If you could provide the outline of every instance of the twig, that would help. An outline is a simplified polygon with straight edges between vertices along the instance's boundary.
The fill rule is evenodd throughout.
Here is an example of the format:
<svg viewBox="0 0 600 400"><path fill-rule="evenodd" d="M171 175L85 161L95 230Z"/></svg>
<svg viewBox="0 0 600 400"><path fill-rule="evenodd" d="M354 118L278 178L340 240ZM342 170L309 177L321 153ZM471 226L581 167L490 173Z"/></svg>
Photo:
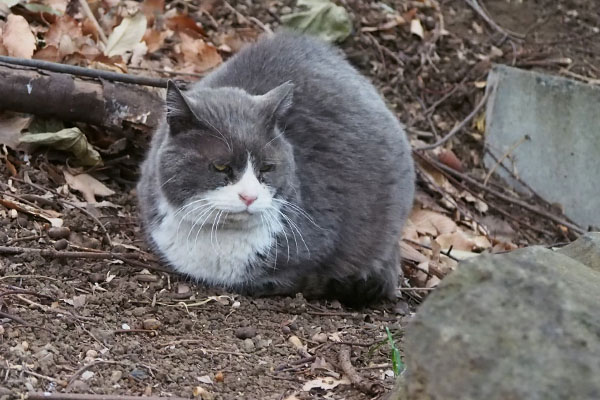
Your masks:
<svg viewBox="0 0 600 400"><path fill-rule="evenodd" d="M25 241L38 239L42 236L36 235L28 235L30 236L26 236L15 238L10 240L5 244L10 245L23 241Z"/></svg>
<svg viewBox="0 0 600 400"><path fill-rule="evenodd" d="M89 369L90 369L95 366L103 364L124 365L130 365L129 363L116 361L104 360L97 360L85 365L79 369L75 372L73 374L69 379L67 383L66 388L69 388L72 383L84 372Z"/></svg>
<svg viewBox="0 0 600 400"><path fill-rule="evenodd" d="M415 150L428 150L433 149L442 145L455 135L467 125L477 114L485 105L489 96L489 92L486 92L482 99L477 105L473 111L461 122L452 129L448 134L438 141L436 143L415 148Z"/></svg>
<svg viewBox="0 0 600 400"><path fill-rule="evenodd" d="M27 399L32 400L189 400L181 397L170 397L148 396L115 395L95 394L65 393L49 392L35 392L27 394Z"/></svg>
<svg viewBox="0 0 600 400"><path fill-rule="evenodd" d="M27 322L19 317L0 311L0 318L6 318L14 321L19 323L20 324L27 325Z"/></svg>
<svg viewBox="0 0 600 400"><path fill-rule="evenodd" d="M503 35L507 36L511 36L517 39L523 40L525 37L525 35L514 32L508 31L498 25L487 13L480 5L477 0L465 0L466 3L476 12L495 30Z"/></svg>
<svg viewBox="0 0 600 400"><path fill-rule="evenodd" d="M498 160L497 158L495 165L489 170L484 179L483 185L487 185L490 178L497 169L499 165L501 165L505 159L511 155L519 146L527 140L531 140L529 135L526 135L512 145Z"/></svg>
<svg viewBox="0 0 600 400"><path fill-rule="evenodd" d="M59 251L52 249L42 249L2 246L0 246L0 254L5 255L38 254L44 257L63 259L74 259L78 258L89 259L105 259L120 260L126 262L133 262L135 267L145 268L162 272L173 272L165 268L144 264L134 263L137 261L142 261L138 255L129 253L117 253L98 251L100 252L88 252L80 251L76 252L70 251Z"/></svg>
<svg viewBox="0 0 600 400"><path fill-rule="evenodd" d="M251 16L251 17L247 18L261 28L263 31L269 35L272 35L273 33L272 29L266 25L256 18Z"/></svg>
<svg viewBox="0 0 600 400"><path fill-rule="evenodd" d="M83 10L85 15L90 19L98 33L99 36L103 43L106 44L108 39L107 38L103 30L99 24L88 4L86 0L80 0L79 2Z"/></svg>
<svg viewBox="0 0 600 400"><path fill-rule="evenodd" d="M383 387L378 383L370 382L366 382L360 375L352 365L350 357L350 347L344 346L339 352L339 363L342 370L349 379L354 387L365 394L372 395L377 395L383 392Z"/></svg>
<svg viewBox="0 0 600 400"><path fill-rule="evenodd" d="M60 385L67 382L57 379L44 375L31 371L27 369L23 369L22 371L27 374L30 375L34 376L38 378L44 379L48 381L57 383Z"/></svg>
<svg viewBox="0 0 600 400"><path fill-rule="evenodd" d="M0 56L0 63L15 65L50 71L54 72L105 80L147 86L165 88L167 87L167 79L135 75L94 69L39 60L35 59L26 59L4 56Z"/></svg>
<svg viewBox="0 0 600 400"><path fill-rule="evenodd" d="M436 161L420 155L420 156L424 158L430 163L450 174L463 180L507 202L514 204L534 213L551 220L554 222L564 226L579 234L584 234L585 230L576 225L561 218L555 216L543 210L540 210L530 204L503 194L482 184L476 180L449 167Z"/></svg>
<svg viewBox="0 0 600 400"><path fill-rule="evenodd" d="M150 334L155 335L158 333L157 330L139 329L119 329L113 331L114 334L133 333L152 333Z"/></svg>
<svg viewBox="0 0 600 400"><path fill-rule="evenodd" d="M348 317L355 316L355 313L343 312L328 312L310 311L305 312L310 315L323 316L335 316Z"/></svg>
<svg viewBox="0 0 600 400"><path fill-rule="evenodd" d="M175 76L187 76L201 78L207 75L207 73L197 73L178 71L173 71L162 69L143 67L128 66L128 69L135 70L142 70L154 72L161 74Z"/></svg>
<svg viewBox="0 0 600 400"><path fill-rule="evenodd" d="M16 295L17 298L26 303L30 305L38 308L45 312L49 312L57 314L68 315L74 318L79 319L90 321L95 319L94 318L81 316L67 310L59 308L49 307L45 305L38 303L23 297L20 295Z"/></svg>

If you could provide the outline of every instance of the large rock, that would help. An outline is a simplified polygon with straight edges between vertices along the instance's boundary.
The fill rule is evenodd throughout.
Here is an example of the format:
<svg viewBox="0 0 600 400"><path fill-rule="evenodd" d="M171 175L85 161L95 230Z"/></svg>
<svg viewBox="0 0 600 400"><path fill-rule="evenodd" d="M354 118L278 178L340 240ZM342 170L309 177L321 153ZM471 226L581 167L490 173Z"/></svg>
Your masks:
<svg viewBox="0 0 600 400"><path fill-rule="evenodd" d="M493 68L488 78L488 89L490 93L486 115L486 146L497 159L510 155L503 163L511 169L515 169L522 180L548 201L562 204L566 215L580 225L600 227L600 185L590 184L600 169L600 88L572 80L498 65ZM489 156L484 159L489 169L496 164L496 160ZM508 174L501 168L496 171L508 178ZM526 134L530 139L522 142Z"/></svg>
<svg viewBox="0 0 600 400"><path fill-rule="evenodd" d="M600 234L591 234L560 250L554 251L541 247L533 247L499 255L483 255L461 264L422 305L407 330L405 341L405 360L407 368L403 385L392 398L416 400L529 400L600 399Z"/></svg>

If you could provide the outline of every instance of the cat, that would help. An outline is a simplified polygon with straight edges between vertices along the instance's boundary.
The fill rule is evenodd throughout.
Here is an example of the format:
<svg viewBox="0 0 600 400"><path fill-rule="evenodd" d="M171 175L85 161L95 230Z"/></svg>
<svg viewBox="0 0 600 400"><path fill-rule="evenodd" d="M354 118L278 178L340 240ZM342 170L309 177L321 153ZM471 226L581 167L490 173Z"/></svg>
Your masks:
<svg viewBox="0 0 600 400"><path fill-rule="evenodd" d="M410 146L401 125L372 85L347 62L340 50L313 37L284 31L263 38L247 47L183 93L172 81L167 86L166 117L155 133L147 157L143 163L137 189L143 226L154 249L173 269L209 285L221 286L248 295L291 295L300 292L309 298L335 298L349 305L361 305L385 298L393 298L398 284L400 258L398 241L413 200L415 176Z"/></svg>

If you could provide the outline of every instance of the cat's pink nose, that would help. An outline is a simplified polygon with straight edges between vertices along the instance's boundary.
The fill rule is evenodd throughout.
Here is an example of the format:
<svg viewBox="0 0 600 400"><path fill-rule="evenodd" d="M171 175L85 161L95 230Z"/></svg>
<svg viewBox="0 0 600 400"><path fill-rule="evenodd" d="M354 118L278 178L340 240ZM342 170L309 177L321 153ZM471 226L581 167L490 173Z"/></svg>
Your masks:
<svg viewBox="0 0 600 400"><path fill-rule="evenodd" d="M239 196L242 201L249 207L257 198L257 196L253 195L249 195L244 193L240 193Z"/></svg>

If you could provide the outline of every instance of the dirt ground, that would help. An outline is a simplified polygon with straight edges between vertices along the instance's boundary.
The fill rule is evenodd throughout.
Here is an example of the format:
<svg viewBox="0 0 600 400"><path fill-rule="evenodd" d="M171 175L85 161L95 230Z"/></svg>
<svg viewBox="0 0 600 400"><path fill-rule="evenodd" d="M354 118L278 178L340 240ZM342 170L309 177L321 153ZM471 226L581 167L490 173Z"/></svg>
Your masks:
<svg viewBox="0 0 600 400"><path fill-rule="evenodd" d="M0 168L0 188L8 197L61 213L66 229L50 231L44 219L0 205L0 245L24 249L24 253L0 257L0 398L18 397L29 391L61 391L81 393L195 397L209 399L301 399L381 399L385 394L367 394L346 382L334 388L302 389L307 382L319 378L343 379L338 357L341 349L351 348L351 362L365 381L376 383L387 392L393 385L394 377L385 328L390 330L401 347L403 328L416 306L413 296L362 310L349 310L337 302L307 301L301 297L254 299L203 287L164 270L147 251L138 224L133 184L137 157L100 172L106 184L116 192L108 207L72 206L72 198L54 191L64 185L59 159L46 152L25 163L21 158L16 177L4 162ZM432 131L446 132L472 110L482 92L477 83L484 80L492 62L596 79L600 77L600 14L595 0L488 0L482 2L495 22L515 35L506 37L492 28L463 1L439 1L439 10L429 1L376 1L351 0L341 1L353 15L356 31L342 46L351 61L373 80L406 125L412 140L433 141ZM390 8L404 15L417 6L425 28L434 33L441 23L448 34L422 39L410 34L408 26L380 29ZM279 15L290 11L290 1L246 2L229 2L241 13L276 28ZM482 139L470 130L456 138L450 145L473 175L481 175ZM523 222L544 228L529 235L542 244L566 239L561 229L524 213ZM236 27L232 10L218 2L213 17ZM51 250L85 251L88 256L64 259ZM124 257L106 260L89 255L112 251ZM420 197L437 198L422 186ZM143 150L142 141L131 144L133 152ZM434 104L434 113L424 112ZM37 249L49 249L44 255Z"/></svg>

